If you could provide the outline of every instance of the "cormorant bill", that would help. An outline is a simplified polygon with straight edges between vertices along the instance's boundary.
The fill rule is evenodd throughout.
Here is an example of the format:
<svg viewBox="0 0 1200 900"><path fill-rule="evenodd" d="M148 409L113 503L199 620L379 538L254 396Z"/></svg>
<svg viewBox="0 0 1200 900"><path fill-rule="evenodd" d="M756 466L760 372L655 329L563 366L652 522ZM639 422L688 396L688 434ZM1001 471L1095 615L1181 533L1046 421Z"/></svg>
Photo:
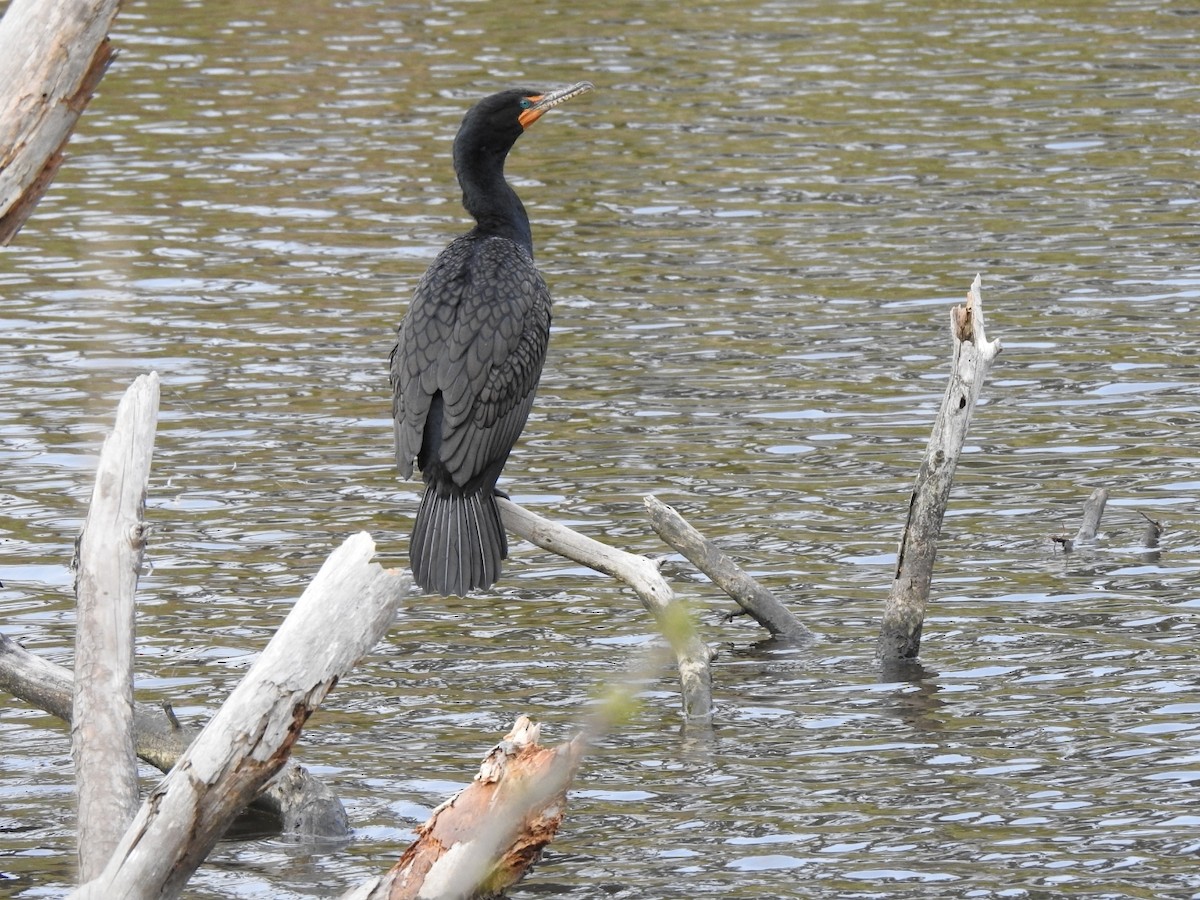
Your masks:
<svg viewBox="0 0 1200 900"><path fill-rule="evenodd" d="M520 135L548 110L593 88L585 81L556 91L508 90L480 100L466 115L454 141L453 158L464 206L477 225L444 248L423 276L401 323L390 361L397 466L406 479L412 476L414 457L426 485L409 543L413 578L423 589L450 596L490 587L499 577L501 560L507 556L507 544L494 489L509 454L527 420L545 358L551 320L549 292L533 261L532 237L527 213L503 173L506 156Z"/></svg>

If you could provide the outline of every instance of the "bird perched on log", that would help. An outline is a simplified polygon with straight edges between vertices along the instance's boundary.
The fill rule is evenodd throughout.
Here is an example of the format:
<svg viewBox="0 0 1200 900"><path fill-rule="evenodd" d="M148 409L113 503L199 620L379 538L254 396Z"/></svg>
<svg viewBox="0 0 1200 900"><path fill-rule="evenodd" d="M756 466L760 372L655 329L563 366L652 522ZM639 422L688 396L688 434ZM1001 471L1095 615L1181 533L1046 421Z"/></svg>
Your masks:
<svg viewBox="0 0 1200 900"><path fill-rule="evenodd" d="M426 590L452 596L490 587L499 577L501 560L507 556L507 543L495 497L496 482L528 416L544 362L549 335L551 298L534 262L530 222L521 201L503 176L506 157L518 138L548 110L593 88L589 82L553 91L509 90L484 98L468 111L454 141L453 158L464 206L477 222L471 230L452 241L438 256L418 283L390 359L396 456L399 471L411 478L414 458L426 485L409 543L413 579Z"/></svg>

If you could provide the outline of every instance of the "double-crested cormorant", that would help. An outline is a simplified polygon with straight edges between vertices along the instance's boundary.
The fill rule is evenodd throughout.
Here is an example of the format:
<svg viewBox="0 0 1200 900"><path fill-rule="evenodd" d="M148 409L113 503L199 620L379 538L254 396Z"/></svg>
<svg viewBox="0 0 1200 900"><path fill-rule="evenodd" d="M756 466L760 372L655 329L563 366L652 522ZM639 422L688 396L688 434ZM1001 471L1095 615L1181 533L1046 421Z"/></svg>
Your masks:
<svg viewBox="0 0 1200 900"><path fill-rule="evenodd" d="M414 457L426 486L409 543L413 578L422 588L449 596L489 587L497 580L508 547L495 498L495 486L508 456L527 419L544 362L551 320L549 291L534 264L530 224L523 205L503 175L506 156L520 135L548 110L592 88L588 82L555 91L509 90L485 98L468 111L454 141L453 157L465 209L477 220L474 229L452 241L438 256L418 284L390 360L397 465L406 478L412 475Z"/></svg>

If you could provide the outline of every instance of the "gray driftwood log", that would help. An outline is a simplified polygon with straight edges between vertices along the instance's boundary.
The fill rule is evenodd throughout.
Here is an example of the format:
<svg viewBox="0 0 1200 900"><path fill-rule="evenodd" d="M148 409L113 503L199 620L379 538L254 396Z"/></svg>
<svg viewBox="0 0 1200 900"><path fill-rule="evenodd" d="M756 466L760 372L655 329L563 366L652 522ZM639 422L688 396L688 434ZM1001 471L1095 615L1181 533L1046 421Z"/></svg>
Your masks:
<svg viewBox="0 0 1200 900"><path fill-rule="evenodd" d="M50 185L64 157L64 146L115 54L107 37L121 0L12 0L0 21L0 245L8 245Z"/></svg>
<svg viewBox="0 0 1200 900"><path fill-rule="evenodd" d="M503 523L508 530L540 547L622 581L637 593L645 609L653 615L674 650L680 678L685 719L705 720L712 715L711 653L692 627L689 615L661 574L656 563L648 558L613 548L535 514L505 498L498 498Z"/></svg>
<svg viewBox="0 0 1200 900"><path fill-rule="evenodd" d="M394 618L398 604L411 587L409 575L386 571L370 561L376 547L368 534L353 535L329 557L254 665L165 779L149 794L102 874L71 895L92 900L115 897L136 900L177 896L239 810L282 768L307 719L341 677L376 644Z"/></svg>
<svg viewBox="0 0 1200 900"><path fill-rule="evenodd" d="M952 372L910 499L907 520L900 541L893 583L885 604L876 654L881 662L915 659L918 655L939 536L959 456L988 371L1001 348L1000 340L986 340L979 276L975 277L965 304L951 309Z"/></svg>
<svg viewBox="0 0 1200 900"><path fill-rule="evenodd" d="M138 808L137 766L134 739L133 672L135 593L143 556L146 529L143 514L158 414L159 380L156 372L137 377L118 405L114 429L103 444L88 512L78 544L76 574L77 615L72 730L72 747L78 798L77 839L81 880L97 877Z"/></svg>
<svg viewBox="0 0 1200 900"><path fill-rule="evenodd" d="M774 636L803 641L812 639L812 632L799 621L775 595L748 574L720 549L686 521L676 510L649 494L644 499L652 526L663 541L687 558L695 567L729 595L741 608Z"/></svg>

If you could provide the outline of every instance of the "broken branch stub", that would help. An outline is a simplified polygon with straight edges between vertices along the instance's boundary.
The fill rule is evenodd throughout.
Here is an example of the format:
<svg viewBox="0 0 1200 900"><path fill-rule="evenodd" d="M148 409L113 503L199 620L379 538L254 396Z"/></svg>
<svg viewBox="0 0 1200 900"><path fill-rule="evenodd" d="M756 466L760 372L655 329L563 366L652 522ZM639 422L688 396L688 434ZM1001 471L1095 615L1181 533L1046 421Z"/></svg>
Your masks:
<svg viewBox="0 0 1200 900"><path fill-rule="evenodd" d="M1085 503L1079 529L1074 539L1076 544L1094 542L1096 538L1108 498L1108 492L1103 486L1094 489Z"/></svg>
<svg viewBox="0 0 1200 900"><path fill-rule="evenodd" d="M418 831L418 837L388 873L344 895L342 900L453 900L497 896L523 878L553 838L565 812L566 793L583 754L583 736L552 749L539 746L540 727L521 715L508 735L488 753L472 783L436 809Z"/></svg>
<svg viewBox="0 0 1200 900"><path fill-rule="evenodd" d="M900 541L894 578L884 609L876 655L882 661L917 658L939 537L955 471L971 419L990 366L1002 348L999 340L987 341L979 277L975 277L965 304L951 310L952 368L949 382L911 496L906 524Z"/></svg>

